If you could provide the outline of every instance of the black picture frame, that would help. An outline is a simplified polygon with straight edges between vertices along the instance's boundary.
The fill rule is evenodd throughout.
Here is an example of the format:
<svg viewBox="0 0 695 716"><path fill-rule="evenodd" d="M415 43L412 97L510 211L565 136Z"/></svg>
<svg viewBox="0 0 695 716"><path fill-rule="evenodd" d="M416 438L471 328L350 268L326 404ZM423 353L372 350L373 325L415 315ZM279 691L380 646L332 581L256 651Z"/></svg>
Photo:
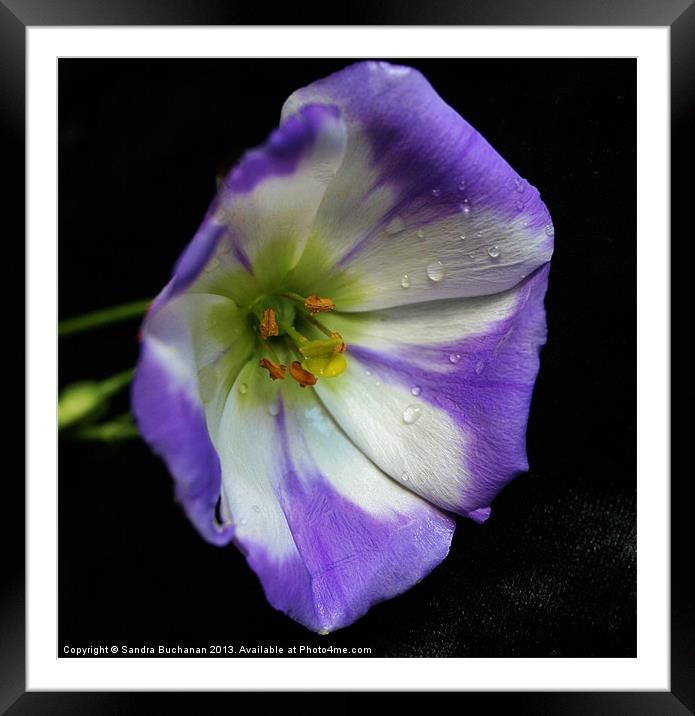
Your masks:
<svg viewBox="0 0 695 716"><path fill-rule="evenodd" d="M469 2L464 5L452 2L420 7L413 3L383 3L378 7L354 8L341 20L283 12L273 15L274 24L458 25L669 26L671 41L672 232L684 223L692 182L686 182L686 164L693 157L691 132L695 103L695 7L693 0L643 1L608 4L599 0ZM3 164L9 179L4 210L10 221L7 235L16 247L24 230L25 48L26 28L34 26L149 25L255 25L262 14L244 4L220 0L202 0L188 4L158 1L0 0L0 120ZM676 475L671 483L671 559L671 692L461 694L463 707L483 697L487 706L512 707L519 713L583 713L678 714L695 713L695 622L692 608L693 596L688 577L688 547L690 540L686 511L692 502L694 488L687 474ZM7 474L5 500L13 508L6 510L2 599L0 607L0 708L3 713L103 713L152 710L152 695L25 692L24 575L24 552L16 536L24 531L24 489L17 475ZM185 704L190 694L176 695L177 702Z"/></svg>

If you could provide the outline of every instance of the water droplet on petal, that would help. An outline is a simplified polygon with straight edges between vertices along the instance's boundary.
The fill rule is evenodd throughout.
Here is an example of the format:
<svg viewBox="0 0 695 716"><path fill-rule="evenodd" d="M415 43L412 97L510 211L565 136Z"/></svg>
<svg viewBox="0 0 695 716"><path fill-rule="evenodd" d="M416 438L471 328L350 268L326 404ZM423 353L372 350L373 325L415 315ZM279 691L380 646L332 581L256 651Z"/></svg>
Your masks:
<svg viewBox="0 0 695 716"><path fill-rule="evenodd" d="M260 512L260 508L259 505L253 505L252 510L257 513Z"/></svg>
<svg viewBox="0 0 695 716"><path fill-rule="evenodd" d="M417 232L417 237L421 239L423 239L425 235L424 231L421 229L420 228Z"/></svg>
<svg viewBox="0 0 695 716"><path fill-rule="evenodd" d="M459 353L451 353L448 358L450 363L455 364L459 363L461 356Z"/></svg>
<svg viewBox="0 0 695 716"><path fill-rule="evenodd" d="M468 199L465 199L460 205L460 209L461 213L468 215L471 211L471 208L470 203Z"/></svg>
<svg viewBox="0 0 695 716"><path fill-rule="evenodd" d="M464 191L467 185L465 179L464 181L463 179L459 182L458 187L460 191Z"/></svg>
<svg viewBox="0 0 695 716"><path fill-rule="evenodd" d="M459 237L460 240L464 240L466 239L466 235L464 234L460 234Z"/></svg>
<svg viewBox="0 0 695 716"><path fill-rule="evenodd" d="M496 245L493 245L488 248L487 252L490 257L494 259L499 258L501 254L501 252L500 248Z"/></svg>
<svg viewBox="0 0 695 716"><path fill-rule="evenodd" d="M421 394L422 390L421 386L416 385L412 387L410 391L413 396L418 396Z"/></svg>
<svg viewBox="0 0 695 716"><path fill-rule="evenodd" d="M435 197L439 197L441 194L441 189L437 188L433 188L431 192L432 196Z"/></svg>
<svg viewBox="0 0 695 716"><path fill-rule="evenodd" d="M268 413L272 416L276 416L279 414L280 410L280 406L278 402L272 402L268 407Z"/></svg>
<svg viewBox="0 0 695 716"><path fill-rule="evenodd" d="M408 472L405 472L401 475L401 479L404 481L408 481L410 478L410 476Z"/></svg>
<svg viewBox="0 0 695 716"><path fill-rule="evenodd" d="M238 387L238 392L243 395L247 394L248 392L248 388L247 384L243 383L240 383Z"/></svg>
<svg viewBox="0 0 695 716"><path fill-rule="evenodd" d="M554 236L554 227L552 223L550 223L546 225L544 229L546 234L547 235L551 237Z"/></svg>
<svg viewBox="0 0 695 716"><path fill-rule="evenodd" d="M245 519L241 519L240 522L241 525L244 526L247 524L247 520Z"/></svg>
<svg viewBox="0 0 695 716"><path fill-rule="evenodd" d="M522 193L525 189L525 183L522 179L517 177L514 181L515 188L517 192Z"/></svg>
<svg viewBox="0 0 695 716"><path fill-rule="evenodd" d="M484 361L480 360L482 361L478 361L475 367L475 370L476 374L480 375L483 371L485 366Z"/></svg>
<svg viewBox="0 0 695 716"><path fill-rule="evenodd" d="M518 200L515 205L517 210L521 212L524 208L524 204L523 201L519 200Z"/></svg>
<svg viewBox="0 0 695 716"><path fill-rule="evenodd" d="M409 276L407 274L403 274L402 278L400 283L401 287L405 289L410 287L410 285L411 285Z"/></svg>
<svg viewBox="0 0 695 716"><path fill-rule="evenodd" d="M422 411L421 406L414 404L407 406L403 412L403 421L407 424L412 424L416 422L421 417Z"/></svg>
<svg viewBox="0 0 695 716"><path fill-rule="evenodd" d="M446 271L444 266L441 261L435 261L428 265L426 271L428 278L435 283L441 281L445 277Z"/></svg>
<svg viewBox="0 0 695 716"><path fill-rule="evenodd" d="M395 216L389 221L384 230L387 235L395 235L402 232L406 227L405 223L401 217Z"/></svg>

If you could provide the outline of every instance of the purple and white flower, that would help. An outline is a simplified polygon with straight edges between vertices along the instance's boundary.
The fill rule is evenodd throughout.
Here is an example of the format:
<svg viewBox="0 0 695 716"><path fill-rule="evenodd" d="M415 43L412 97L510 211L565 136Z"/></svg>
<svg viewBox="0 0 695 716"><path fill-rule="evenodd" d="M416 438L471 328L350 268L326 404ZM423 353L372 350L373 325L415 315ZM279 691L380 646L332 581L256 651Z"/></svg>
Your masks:
<svg viewBox="0 0 695 716"><path fill-rule="evenodd" d="M326 633L353 623L374 604L406 591L447 556L457 514L484 522L496 493L527 467L525 436L531 396L546 332L544 302L553 243L552 222L537 190L520 177L464 119L441 99L419 71L379 62L358 63L292 94L283 108L281 124L264 146L249 152L223 181L200 228L144 321L141 355L133 388L133 404L140 430L153 449L163 457L176 483L176 496L199 533L215 546L235 542L259 577L270 604L312 630ZM321 298L336 309L322 314L312 302Z"/></svg>

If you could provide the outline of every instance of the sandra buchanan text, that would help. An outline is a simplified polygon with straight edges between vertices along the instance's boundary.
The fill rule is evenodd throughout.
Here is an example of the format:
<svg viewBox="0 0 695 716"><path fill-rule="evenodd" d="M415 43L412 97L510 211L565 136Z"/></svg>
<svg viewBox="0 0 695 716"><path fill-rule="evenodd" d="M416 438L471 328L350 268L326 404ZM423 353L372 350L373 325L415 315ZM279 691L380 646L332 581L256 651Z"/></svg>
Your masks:
<svg viewBox="0 0 695 716"><path fill-rule="evenodd" d="M211 645L206 647L170 646L159 645L153 646L104 645L76 646L66 645L62 647L63 655L88 657L101 656L177 655L236 655L240 656L263 655L275 656L280 655L326 655L371 654L371 647L340 647L331 645L324 647L303 645L286 647L258 645L223 646Z"/></svg>

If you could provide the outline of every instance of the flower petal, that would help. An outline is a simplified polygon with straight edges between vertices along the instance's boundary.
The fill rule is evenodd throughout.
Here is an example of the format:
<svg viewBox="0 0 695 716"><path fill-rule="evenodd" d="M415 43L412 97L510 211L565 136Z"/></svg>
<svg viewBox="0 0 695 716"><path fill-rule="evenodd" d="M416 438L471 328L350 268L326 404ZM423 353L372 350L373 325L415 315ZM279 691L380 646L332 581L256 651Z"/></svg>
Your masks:
<svg viewBox="0 0 695 716"><path fill-rule="evenodd" d="M315 388L323 404L355 444L385 472L437 506L483 521L488 513L482 511L505 484L527 468L525 434L532 391L539 365L539 350L545 340L545 315L543 303L548 273L547 265L510 291L493 296L405 306L373 313L334 315L332 324L348 342L348 369L335 380L319 380Z"/></svg>
<svg viewBox="0 0 695 716"><path fill-rule="evenodd" d="M298 293L310 290L333 298L341 310L367 310L445 298L486 295L509 289L551 257L553 229L549 214L536 189L523 180L473 127L439 97L425 78L418 71L381 62L367 62L354 65L294 93L286 102L282 116L291 117L309 103L326 102L339 107L348 129L348 143L344 162L329 187L317 215L310 241L296 271Z"/></svg>
<svg viewBox="0 0 695 716"><path fill-rule="evenodd" d="M187 294L174 299L148 315L143 327L141 353L132 389L132 406L140 431L155 452L163 457L176 483L176 496L193 524L203 537L214 544L226 544L232 538L232 529L219 527L215 519L215 508L220 496L220 471L218 458L209 437L208 426L217 424L230 387L252 350L252 335L246 328L244 316L231 300L219 296Z"/></svg>
<svg viewBox="0 0 695 716"><path fill-rule="evenodd" d="M294 265L301 254L326 188L343 160L346 143L346 129L335 106L310 105L282 123L263 146L247 153L222 183L199 232L178 264L175 279L176 289L192 283L191 277L197 278L191 290L225 295L242 304L255 295L277 286L278 282Z"/></svg>
<svg viewBox="0 0 695 716"><path fill-rule="evenodd" d="M324 634L352 623L375 603L407 590L446 557L454 527L453 519L390 480L350 442L319 403L313 392L287 380L283 385L266 380L255 365L249 364L240 374L225 409L218 434L213 436L221 461L224 499L235 527L235 540L260 578L270 604L306 626Z"/></svg>

